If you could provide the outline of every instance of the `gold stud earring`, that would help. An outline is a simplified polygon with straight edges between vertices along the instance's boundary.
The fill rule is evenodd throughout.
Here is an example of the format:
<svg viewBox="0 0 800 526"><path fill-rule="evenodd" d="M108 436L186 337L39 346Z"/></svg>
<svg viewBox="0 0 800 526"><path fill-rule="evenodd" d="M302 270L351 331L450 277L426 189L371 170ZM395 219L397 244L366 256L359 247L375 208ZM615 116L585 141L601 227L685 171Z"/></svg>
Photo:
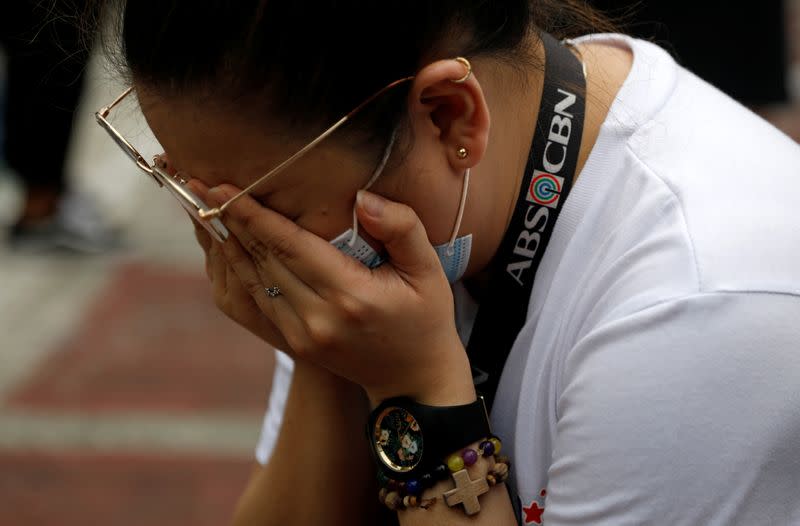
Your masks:
<svg viewBox="0 0 800 526"><path fill-rule="evenodd" d="M469 154L468 150L466 148L462 147L457 150L457 157L462 160L467 158Z"/></svg>

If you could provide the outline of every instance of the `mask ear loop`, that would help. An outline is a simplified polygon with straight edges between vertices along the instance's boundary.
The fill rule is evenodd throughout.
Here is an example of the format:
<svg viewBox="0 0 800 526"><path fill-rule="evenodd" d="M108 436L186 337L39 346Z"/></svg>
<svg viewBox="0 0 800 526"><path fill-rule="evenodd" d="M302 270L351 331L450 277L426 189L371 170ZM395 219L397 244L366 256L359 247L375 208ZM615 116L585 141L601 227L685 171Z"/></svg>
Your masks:
<svg viewBox="0 0 800 526"><path fill-rule="evenodd" d="M464 211L469 183L470 168L468 168L465 173L459 210L455 225L447 251L448 256L454 255L454 246L456 237L460 227ZM388 161L396 139L397 129L394 129L391 136L380 163L375 170L371 178L361 190L368 190L374 183L382 173ZM450 81L456 84L463 84L472 76L472 67L470 62L464 57L457 57L453 59L465 66L466 72L461 78ZM353 208L353 224L352 231L353 233L347 243L350 247L354 246L358 236L358 221L355 206Z"/></svg>
<svg viewBox="0 0 800 526"><path fill-rule="evenodd" d="M470 168L467 168L465 172L458 212L454 227L447 249L446 254L448 257L452 257L455 252L454 247L456 238L459 231L465 209L466 199L468 193L470 174Z"/></svg>
<svg viewBox="0 0 800 526"><path fill-rule="evenodd" d="M363 190L367 190L374 184L385 168L392 151L394 144L396 140L397 130L393 130L386 148L379 164L374 171L372 177L362 189ZM347 243L351 248L355 245L358 235L358 222L355 205L352 212L353 221L352 234Z"/></svg>

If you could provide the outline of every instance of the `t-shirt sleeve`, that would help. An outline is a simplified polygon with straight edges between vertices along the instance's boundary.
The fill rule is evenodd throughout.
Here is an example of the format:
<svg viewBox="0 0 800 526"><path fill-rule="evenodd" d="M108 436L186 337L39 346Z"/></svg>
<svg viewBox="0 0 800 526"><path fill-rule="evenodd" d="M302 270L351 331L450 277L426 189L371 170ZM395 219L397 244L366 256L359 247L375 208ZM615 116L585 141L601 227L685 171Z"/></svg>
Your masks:
<svg viewBox="0 0 800 526"><path fill-rule="evenodd" d="M261 465L265 465L268 461L276 444L280 431L286 406L287 399L293 376L294 362L289 356L282 352L276 350L276 360L268 408L265 415L258 443L255 451L256 459Z"/></svg>
<svg viewBox="0 0 800 526"><path fill-rule="evenodd" d="M578 342L563 362L552 463L549 469L544 525L705 524L800 524L796 500L800 486L800 296L763 293L708 293L663 303L594 329Z"/></svg>

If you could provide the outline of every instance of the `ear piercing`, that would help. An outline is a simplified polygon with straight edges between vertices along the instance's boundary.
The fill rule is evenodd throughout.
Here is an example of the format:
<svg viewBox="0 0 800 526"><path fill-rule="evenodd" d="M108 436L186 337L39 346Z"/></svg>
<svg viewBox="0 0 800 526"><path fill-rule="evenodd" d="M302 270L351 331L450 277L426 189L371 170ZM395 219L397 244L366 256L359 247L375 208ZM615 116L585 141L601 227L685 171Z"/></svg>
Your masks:
<svg viewBox="0 0 800 526"><path fill-rule="evenodd" d="M456 57L454 60L460 63L465 67L466 71L463 77L451 81L454 83L461 84L468 80L472 73L472 67L470 62L466 58L462 57Z"/></svg>
<svg viewBox="0 0 800 526"><path fill-rule="evenodd" d="M465 67L466 71L463 77L451 81L454 83L461 84L468 80L472 73L472 67L470 63L466 58L462 57L457 57L453 59L460 63ZM469 154L468 150L464 146L457 149L456 154L459 160L463 160L467 158Z"/></svg>

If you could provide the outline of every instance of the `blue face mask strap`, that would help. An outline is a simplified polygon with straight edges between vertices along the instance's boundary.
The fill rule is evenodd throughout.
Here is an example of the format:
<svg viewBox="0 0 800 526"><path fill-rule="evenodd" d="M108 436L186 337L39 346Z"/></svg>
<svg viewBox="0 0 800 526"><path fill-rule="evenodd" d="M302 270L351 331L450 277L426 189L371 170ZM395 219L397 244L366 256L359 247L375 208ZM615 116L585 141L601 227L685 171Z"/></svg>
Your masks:
<svg viewBox="0 0 800 526"><path fill-rule="evenodd" d="M470 177L470 168L467 168L465 172L464 177L457 215L451 237L448 243L446 255L451 258L455 254L454 246L462 221L468 193ZM395 129L392 133L389 141L380 162L374 171L372 177L362 189L367 191L377 180L384 170L393 149L394 143L396 142L397 130ZM355 245L358 235L358 223L355 206L353 209L353 221L352 234L347 243L351 248Z"/></svg>
<svg viewBox="0 0 800 526"><path fill-rule="evenodd" d="M448 246L446 254L448 257L452 257L455 253L454 249L455 241L461 225L465 208L467 195L469 187L470 172L470 168L467 168L465 172L458 212L454 227Z"/></svg>
<svg viewBox="0 0 800 526"><path fill-rule="evenodd" d="M392 151L397 135L397 129L395 128L392 132L388 143L380 162L374 171L372 177L362 189L363 190L367 190L374 184L385 168ZM353 208L353 221L352 234L350 239L347 243L351 248L355 245L358 235L358 223L355 205Z"/></svg>

